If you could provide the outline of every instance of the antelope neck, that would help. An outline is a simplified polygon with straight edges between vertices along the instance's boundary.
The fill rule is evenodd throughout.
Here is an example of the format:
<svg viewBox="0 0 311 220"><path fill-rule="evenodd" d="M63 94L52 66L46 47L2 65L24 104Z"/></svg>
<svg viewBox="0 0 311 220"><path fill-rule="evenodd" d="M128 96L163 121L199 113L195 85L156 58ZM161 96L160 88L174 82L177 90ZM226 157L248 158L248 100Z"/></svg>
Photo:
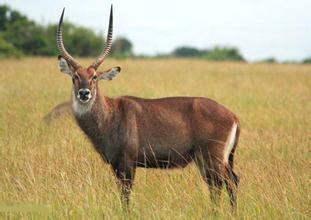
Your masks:
<svg viewBox="0 0 311 220"><path fill-rule="evenodd" d="M85 118L93 117L102 120L100 121L105 121L106 117L107 118L110 111L110 107L108 104L105 96L101 96L98 88L97 87L91 100L87 103L81 103L75 96L75 94L73 94L73 101L72 105L75 117L77 118L77 120Z"/></svg>

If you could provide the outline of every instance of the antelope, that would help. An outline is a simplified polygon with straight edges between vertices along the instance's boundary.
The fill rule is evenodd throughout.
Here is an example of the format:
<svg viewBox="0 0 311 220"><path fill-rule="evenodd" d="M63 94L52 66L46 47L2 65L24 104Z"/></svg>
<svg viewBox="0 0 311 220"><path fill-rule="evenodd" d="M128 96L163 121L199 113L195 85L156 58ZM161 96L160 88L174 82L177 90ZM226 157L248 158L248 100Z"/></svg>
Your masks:
<svg viewBox="0 0 311 220"><path fill-rule="evenodd" d="M238 143L240 129L239 120L236 115L222 105L210 99L202 97L169 97L154 99L147 99L130 96L123 96L112 98L101 94L98 83L101 80L113 80L122 69L117 66L105 71L97 71L98 67L102 64L111 49L113 29L113 9L111 4L108 33L105 46L98 58L87 68L82 67L67 51L64 46L61 27L65 9L63 9L58 25L56 39L59 52L59 67L61 72L69 75L72 79L72 111L76 122L91 142L103 161L109 164L117 180L121 196L122 205L126 208L129 204L129 198L137 167L150 168L182 168L194 161L209 189L211 200L218 205L219 198L223 185L226 186L232 208L235 209L237 201L236 190L239 182L238 177L233 170L234 153Z"/></svg>

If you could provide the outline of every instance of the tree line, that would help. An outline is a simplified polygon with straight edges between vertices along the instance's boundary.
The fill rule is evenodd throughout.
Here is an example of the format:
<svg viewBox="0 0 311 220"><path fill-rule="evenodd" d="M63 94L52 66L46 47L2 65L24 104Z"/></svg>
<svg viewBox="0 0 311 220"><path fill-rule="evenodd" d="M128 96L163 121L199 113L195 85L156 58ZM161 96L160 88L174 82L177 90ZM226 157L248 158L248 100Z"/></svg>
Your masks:
<svg viewBox="0 0 311 220"><path fill-rule="evenodd" d="M54 56L58 54L55 37L57 24L49 24L45 26L38 24L16 10L12 9L6 5L0 5L0 57L17 57L25 55L38 56ZM97 56L101 51L103 47L100 47L100 45L104 46L104 38L101 33L95 33L92 29L77 25L66 21L63 25L63 32L65 44L72 55L84 57L93 56ZM119 37L114 40L112 51L112 55L116 57L131 56L132 54L132 43L124 37Z"/></svg>
<svg viewBox="0 0 311 220"><path fill-rule="evenodd" d="M202 50L192 47L183 46L175 49L171 54L175 57L191 57L207 59L209 60L222 61L228 60L233 61L245 61L245 60L237 48L231 47L215 47L211 49L202 49Z"/></svg>
<svg viewBox="0 0 311 220"><path fill-rule="evenodd" d="M58 52L56 45L55 36L57 24L40 25L18 11L13 9L6 5L0 5L0 58L11 57L20 57L25 55L36 56L56 56ZM105 40L102 33L96 33L94 30L65 21L63 25L63 32L65 44L69 51L73 56L86 57L97 56L101 51L104 45ZM245 61L239 50L233 47L216 47L209 49L198 49L194 47L182 46L175 49L171 52L167 54L160 54L152 57L163 57L161 58L172 57L199 58L208 60L223 61ZM133 52L133 44L126 37L117 37L113 43L111 55L116 58L139 57L151 57L149 56L136 56ZM261 61L267 63L276 63L277 60L273 58L268 58ZM301 63L311 63L311 58L307 58Z"/></svg>

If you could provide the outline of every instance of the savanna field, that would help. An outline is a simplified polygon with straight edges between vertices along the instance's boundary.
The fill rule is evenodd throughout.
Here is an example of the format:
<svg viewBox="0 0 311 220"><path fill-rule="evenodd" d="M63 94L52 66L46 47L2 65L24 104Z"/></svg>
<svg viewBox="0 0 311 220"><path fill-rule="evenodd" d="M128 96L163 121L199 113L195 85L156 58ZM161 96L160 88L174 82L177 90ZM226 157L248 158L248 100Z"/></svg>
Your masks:
<svg viewBox="0 0 311 220"><path fill-rule="evenodd" d="M252 64L221 62L217 63L194 59L142 60L118 60L108 59L101 69L119 65L123 68L121 74L113 81L100 82L102 93L109 96L131 95L152 98L170 96L202 96L211 98L225 105L239 116L241 123L240 141L235 156L235 171L240 177L240 187L238 193L238 207L236 215L231 214L227 192L223 191L221 204L217 214L212 214L212 205L207 188L194 164L182 169L165 170L145 169L138 169L131 198L130 213L123 213L118 191L114 177L108 165L104 164L89 142L69 115L53 121L48 125L42 119L56 104L70 99L71 87L71 78L59 72L56 58L27 58L16 60L0 60L0 98L0 218L9 218L90 219L228 219L311 219L311 213L311 159L311 65L277 64ZM87 65L91 63L92 59L80 59L81 63Z"/></svg>

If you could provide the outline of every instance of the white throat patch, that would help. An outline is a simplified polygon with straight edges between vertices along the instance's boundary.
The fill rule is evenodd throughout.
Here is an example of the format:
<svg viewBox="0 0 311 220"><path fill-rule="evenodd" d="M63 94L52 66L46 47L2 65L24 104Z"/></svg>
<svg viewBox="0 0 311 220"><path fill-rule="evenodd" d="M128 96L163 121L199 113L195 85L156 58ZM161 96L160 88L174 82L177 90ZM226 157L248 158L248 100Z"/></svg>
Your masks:
<svg viewBox="0 0 311 220"><path fill-rule="evenodd" d="M81 103L78 99L74 93L74 91L72 91L73 101L73 105L72 103L73 110L76 115L80 116L90 111L91 110L96 98L96 91L95 89L94 95L89 102L85 103Z"/></svg>

